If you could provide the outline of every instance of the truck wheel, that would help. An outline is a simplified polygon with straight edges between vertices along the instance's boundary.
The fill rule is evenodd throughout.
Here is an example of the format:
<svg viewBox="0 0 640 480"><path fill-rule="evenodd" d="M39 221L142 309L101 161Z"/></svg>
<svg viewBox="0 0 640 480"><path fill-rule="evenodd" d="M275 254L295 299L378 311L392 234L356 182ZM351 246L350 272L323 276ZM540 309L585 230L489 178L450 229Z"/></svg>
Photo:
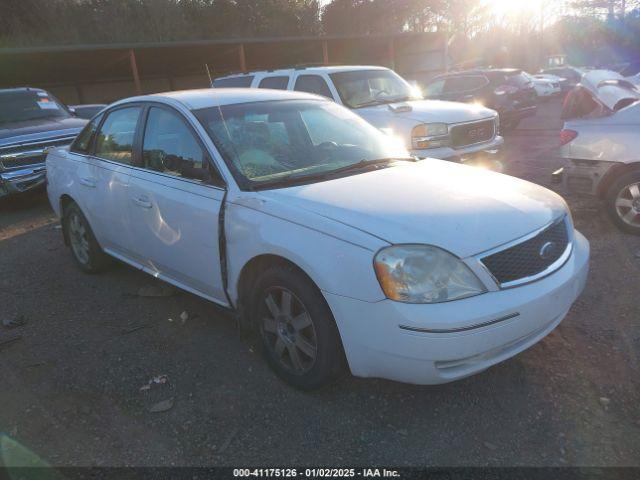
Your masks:
<svg viewBox="0 0 640 480"><path fill-rule="evenodd" d="M616 225L622 230L632 234L640 235L640 170L635 170L620 176L610 187L605 198L607 210Z"/></svg>
<svg viewBox="0 0 640 480"><path fill-rule="evenodd" d="M98 273L106 269L110 263L110 258L104 253L96 240L87 220L77 204L71 203L64 209L63 222L63 227L71 249L72 255L77 265L86 273Z"/></svg>
<svg viewBox="0 0 640 480"><path fill-rule="evenodd" d="M318 288L303 274L292 267L284 266L276 266L268 269L259 276L253 288L252 311L251 319L258 325L265 359L278 376L291 385L302 390L311 390L319 388L336 380L344 370L345 362L339 333L332 314Z"/></svg>

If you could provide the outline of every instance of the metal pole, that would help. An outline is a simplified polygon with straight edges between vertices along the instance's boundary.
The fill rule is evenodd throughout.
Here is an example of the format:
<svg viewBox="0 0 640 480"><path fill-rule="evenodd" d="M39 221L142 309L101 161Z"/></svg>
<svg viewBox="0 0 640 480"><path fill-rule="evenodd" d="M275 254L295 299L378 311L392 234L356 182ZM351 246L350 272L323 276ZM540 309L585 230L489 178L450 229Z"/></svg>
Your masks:
<svg viewBox="0 0 640 480"><path fill-rule="evenodd" d="M247 72L247 65L246 61L245 48L244 44L240 44L238 50L240 66L240 70L243 72Z"/></svg>
<svg viewBox="0 0 640 480"><path fill-rule="evenodd" d="M142 94L141 82L140 81L135 54L132 48L129 53L130 64L133 76L136 92L139 96Z"/></svg>

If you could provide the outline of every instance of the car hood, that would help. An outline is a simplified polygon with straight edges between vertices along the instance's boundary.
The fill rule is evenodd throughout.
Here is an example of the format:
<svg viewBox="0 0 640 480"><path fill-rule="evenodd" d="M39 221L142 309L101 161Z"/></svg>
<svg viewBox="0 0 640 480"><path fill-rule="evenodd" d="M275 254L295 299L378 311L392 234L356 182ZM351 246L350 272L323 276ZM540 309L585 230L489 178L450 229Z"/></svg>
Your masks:
<svg viewBox="0 0 640 480"><path fill-rule="evenodd" d="M414 243L436 245L464 258L496 247L516 239L544 226L565 214L568 206L560 196L540 186L512 177L480 169L438 160L429 159L319 183L260 192L273 200L325 217L368 233L391 244Z"/></svg>
<svg viewBox="0 0 640 480"><path fill-rule="evenodd" d="M0 146L8 145L41 140L60 136L77 134L84 126L88 120L72 117L66 118L46 118L14 123L6 123L0 124Z"/></svg>
<svg viewBox="0 0 640 480"><path fill-rule="evenodd" d="M403 102L372 106L354 110L365 118L370 115L378 116L384 114L396 117L412 120L419 123L444 123L451 124L491 118L497 115L495 111L479 105L461 103L435 100L415 100Z"/></svg>

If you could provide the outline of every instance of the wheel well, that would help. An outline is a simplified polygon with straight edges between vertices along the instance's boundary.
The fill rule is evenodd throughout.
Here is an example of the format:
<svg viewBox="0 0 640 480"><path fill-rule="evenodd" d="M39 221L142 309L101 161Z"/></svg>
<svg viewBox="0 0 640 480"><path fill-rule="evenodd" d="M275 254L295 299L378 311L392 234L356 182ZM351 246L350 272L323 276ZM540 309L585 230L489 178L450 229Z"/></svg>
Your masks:
<svg viewBox="0 0 640 480"><path fill-rule="evenodd" d="M640 170L640 160L635 162L626 164L619 164L615 165L607 172L599 183L597 189L597 194L600 198L604 198L612 184L622 175L636 170Z"/></svg>
<svg viewBox="0 0 640 480"><path fill-rule="evenodd" d="M306 277L317 287L315 283L303 269L291 261L281 256L270 254L265 254L254 257L246 263L241 272L237 284L238 305L246 305L247 298L259 274L269 268L276 266L282 266L289 267L298 271Z"/></svg>
<svg viewBox="0 0 640 480"><path fill-rule="evenodd" d="M69 245L68 233L65 227L64 218L64 214L66 207L70 204L75 202L71 196L65 194L60 197L60 215L62 227L62 231L65 245Z"/></svg>

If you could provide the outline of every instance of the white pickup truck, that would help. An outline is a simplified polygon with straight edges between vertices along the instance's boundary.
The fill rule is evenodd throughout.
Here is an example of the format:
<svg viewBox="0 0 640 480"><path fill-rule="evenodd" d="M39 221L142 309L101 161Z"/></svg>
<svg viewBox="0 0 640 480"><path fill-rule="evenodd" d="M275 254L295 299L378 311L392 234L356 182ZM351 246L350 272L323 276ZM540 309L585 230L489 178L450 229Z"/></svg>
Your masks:
<svg viewBox="0 0 640 480"><path fill-rule="evenodd" d="M349 108L374 126L386 133L400 137L412 154L420 158L435 158L468 163L494 163L504 142L499 133L499 120L497 112L479 105L472 105L455 102L423 100L420 92L392 70L375 66L327 66L251 72L216 78L212 83L213 88L261 88L299 91L321 95Z"/></svg>

